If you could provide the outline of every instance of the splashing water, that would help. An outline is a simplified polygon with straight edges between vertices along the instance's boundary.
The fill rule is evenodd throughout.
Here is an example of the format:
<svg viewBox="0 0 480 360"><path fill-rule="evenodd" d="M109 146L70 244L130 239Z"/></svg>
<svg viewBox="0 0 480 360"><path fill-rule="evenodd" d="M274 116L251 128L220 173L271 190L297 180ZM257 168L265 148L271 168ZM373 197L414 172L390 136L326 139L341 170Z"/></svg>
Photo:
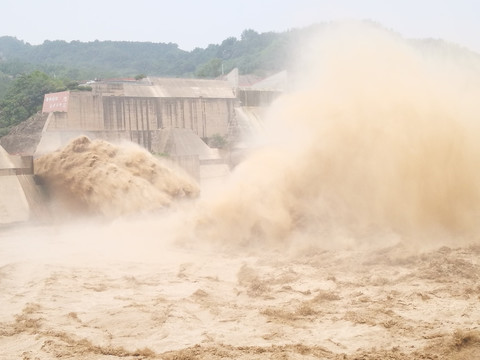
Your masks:
<svg viewBox="0 0 480 360"><path fill-rule="evenodd" d="M195 181L178 169L174 169L155 158L145 150L133 144L118 146L99 140L91 140L84 136L73 140L65 147L55 152L41 157L35 160L35 168L36 176L43 182L63 212L67 210L76 214L96 214L111 218L143 211L150 211L163 208L171 205L174 199L196 197L200 191Z"/></svg>
<svg viewBox="0 0 480 360"><path fill-rule="evenodd" d="M474 239L480 224L480 146L478 140L480 117L480 73L469 67L469 62L428 53L390 32L370 25L352 23L332 25L303 48L305 55L300 58L295 91L282 97L271 109L264 146L237 168L225 189L215 198L204 202L196 228L198 236L236 243L277 243L302 233L315 243L333 241L342 237L358 238L386 232L393 232L403 237L440 236Z"/></svg>
<svg viewBox="0 0 480 360"><path fill-rule="evenodd" d="M476 240L478 234L480 213L480 147L478 141L480 110L477 104L480 97L480 56L449 46L435 50L418 43L407 41L387 30L365 23L330 24L300 48L296 71L292 75L294 89L277 100L270 110L261 147L235 169L224 187L215 196L204 198L188 212L179 212L178 217L189 218L193 212L193 221L182 220L182 236L190 239L198 238L231 244L278 244L300 239L316 244L337 243L392 234L405 238L440 238ZM144 152L126 152L103 143L78 140L66 150L91 165L82 167L63 153L37 161L36 170L60 194L65 191L76 196L64 196L71 208L80 208L114 217L127 213L168 205L177 197L194 197L199 193L196 185L187 178L151 162ZM190 233L185 223L193 224ZM89 153L94 147L98 154ZM96 181L99 177L108 181Z"/></svg>

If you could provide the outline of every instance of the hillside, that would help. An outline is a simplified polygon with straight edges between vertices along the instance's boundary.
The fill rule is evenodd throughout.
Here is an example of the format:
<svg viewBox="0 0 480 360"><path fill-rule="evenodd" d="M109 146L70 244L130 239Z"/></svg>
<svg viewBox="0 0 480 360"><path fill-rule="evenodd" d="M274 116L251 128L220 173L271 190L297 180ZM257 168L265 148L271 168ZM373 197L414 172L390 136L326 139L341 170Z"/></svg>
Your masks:
<svg viewBox="0 0 480 360"><path fill-rule="evenodd" d="M66 76L72 79L81 80L85 77L130 76L143 73L154 76L189 77L195 76L204 77L214 77L223 72L238 67L241 73L258 73L263 74L285 68L287 49L295 31L280 33L269 32L260 34L253 30L245 30L239 39L232 37L226 39L220 44L211 44L205 49L197 48L189 52L179 49L177 44L171 43L133 42L120 41L68 42L59 40L55 41L46 41L40 45L33 45L9 36L0 37L0 72L7 75L14 75L32 67L49 73L57 72L56 76Z"/></svg>
<svg viewBox="0 0 480 360"><path fill-rule="evenodd" d="M98 78L133 77L139 75L166 77L183 77L214 78L237 67L241 74L252 74L263 77L286 69L290 70L293 60L306 51L300 45L313 34L330 28L336 24L316 24L300 29L293 29L282 33L271 32L259 33L250 29L244 30L239 39L232 37L223 40L221 44L211 44L205 48L197 48L191 51L184 51L174 43L135 42L119 41L68 42L60 40L46 41L40 45L34 45L10 36L0 37L0 136L6 134L11 127L26 119L40 109L43 93L68 89L77 89L78 82ZM412 39L406 41L426 56L454 63L460 61L475 73L480 72L480 55L460 46L437 39ZM375 23L369 22L370 26L377 27L401 39L401 36ZM33 84L42 91L35 91Z"/></svg>
<svg viewBox="0 0 480 360"><path fill-rule="evenodd" d="M26 154L33 155L41 137L41 132L48 116L47 112L43 114L39 112L17 125L12 127L10 132L6 136L0 137L0 144L9 154Z"/></svg>
<svg viewBox="0 0 480 360"><path fill-rule="evenodd" d="M237 67L241 74L255 74L263 77L288 68L295 54L294 47L315 32L328 28L330 24L315 24L307 27L281 32L269 32L259 33L251 29L244 30L239 39L232 37L223 40L221 44L211 44L205 48L196 48L191 51L184 51L174 43L133 42L123 41L98 41L88 42L56 40L52 41L46 40L42 45L33 45L11 36L0 36L0 100L6 90L7 85L13 77L36 70L44 72L50 76L80 81L94 78L131 77L141 74L166 77L197 77L214 78ZM423 39L419 40L411 40L414 46L420 44L430 50L437 49L446 54L461 53L479 61L479 55L459 46L439 40ZM370 23L371 25L383 28L380 24Z"/></svg>

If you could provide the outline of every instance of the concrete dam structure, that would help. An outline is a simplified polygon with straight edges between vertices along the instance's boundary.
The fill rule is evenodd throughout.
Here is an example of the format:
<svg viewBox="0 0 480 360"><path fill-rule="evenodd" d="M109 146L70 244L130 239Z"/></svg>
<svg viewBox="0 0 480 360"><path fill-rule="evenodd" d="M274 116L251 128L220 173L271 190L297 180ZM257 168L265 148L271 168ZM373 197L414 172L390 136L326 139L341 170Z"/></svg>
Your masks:
<svg viewBox="0 0 480 360"><path fill-rule="evenodd" d="M47 215L44 206L45 200L45 196L41 188L34 182L33 165L33 158L30 156L21 156L9 155L0 145L0 225L4 225L32 220L43 220Z"/></svg>
<svg viewBox="0 0 480 360"><path fill-rule="evenodd" d="M233 118L235 99L232 89L220 82L196 80L156 79L152 81L122 81L100 82L92 84L93 92L67 92L45 95L44 112L50 112L43 133L55 133L60 143L63 143L64 137L70 137L68 133L85 133L95 138L110 140L126 139L137 143L154 153L162 153L161 144L162 129L175 128L189 129L201 138L207 138L217 134L227 135L229 125ZM56 99L67 102L62 106Z"/></svg>
<svg viewBox="0 0 480 360"><path fill-rule="evenodd" d="M230 80L180 79L174 78L147 78L142 80L122 79L88 82L93 91L70 91L45 95L43 112L49 113L43 132L41 141L35 153L40 154L51 151L79 134L110 141L127 140L137 143L153 153L165 153L165 130L176 129L186 129L205 141L215 136L230 137L239 130L238 107L266 107L281 92L270 89L244 88L235 87Z"/></svg>
<svg viewBox="0 0 480 360"><path fill-rule="evenodd" d="M34 180L33 158L55 151L80 135L112 142L130 141L138 144L154 154L165 155L199 181L223 177L230 169L229 159L220 155L220 150L208 146L209 139L216 138L228 139L232 143L238 141L242 132L256 131L261 125L261 113L275 98L284 91L284 87L271 85L284 82L285 76L275 75L265 88L260 81L255 86L243 84L236 69L221 80L185 79L170 78L116 79L86 83L92 91L67 91L45 95L42 112L47 116L37 144L25 151L13 150L25 156L11 155L0 147L0 224L7 224L42 218L45 213L45 195Z"/></svg>

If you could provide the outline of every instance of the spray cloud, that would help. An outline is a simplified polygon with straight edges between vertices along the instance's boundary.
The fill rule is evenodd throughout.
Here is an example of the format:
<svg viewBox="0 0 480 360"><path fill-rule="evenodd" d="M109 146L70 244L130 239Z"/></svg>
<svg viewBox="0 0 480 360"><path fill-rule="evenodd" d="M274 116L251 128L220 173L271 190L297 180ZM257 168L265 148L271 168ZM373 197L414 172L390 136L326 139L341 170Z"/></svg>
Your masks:
<svg viewBox="0 0 480 360"><path fill-rule="evenodd" d="M243 243L255 241L278 243L299 234L306 235L318 243L342 238L359 238L383 232L393 232L405 238L438 235L473 238L478 232L478 221L480 214L480 147L478 143L480 83L479 73L469 67L472 61L460 61L427 51L381 28L359 22L329 25L321 34L302 48L303 54L299 60L299 71L295 76L295 90L276 101L270 113L264 146L238 167L224 190L218 197L205 203L196 229L200 236Z"/></svg>

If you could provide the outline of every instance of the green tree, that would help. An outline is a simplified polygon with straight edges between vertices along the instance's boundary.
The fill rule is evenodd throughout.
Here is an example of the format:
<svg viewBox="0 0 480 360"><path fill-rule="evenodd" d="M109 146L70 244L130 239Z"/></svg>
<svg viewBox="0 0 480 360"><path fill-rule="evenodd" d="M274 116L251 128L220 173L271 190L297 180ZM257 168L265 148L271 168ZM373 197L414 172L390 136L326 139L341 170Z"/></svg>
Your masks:
<svg viewBox="0 0 480 360"><path fill-rule="evenodd" d="M214 148L217 148L222 149L226 147L228 143L227 139L219 134L215 134L210 138L208 140L208 145Z"/></svg>
<svg viewBox="0 0 480 360"><path fill-rule="evenodd" d="M214 58L198 67L197 71L196 71L195 75L199 77L214 78L219 76L222 72L222 60L218 58Z"/></svg>
<svg viewBox="0 0 480 360"><path fill-rule="evenodd" d="M38 71L34 71L28 74L21 75L13 81L4 97L0 102L0 131L4 134L11 127L27 119L42 108L44 95L47 93L65 90L65 87L61 81L53 78L42 72Z"/></svg>

